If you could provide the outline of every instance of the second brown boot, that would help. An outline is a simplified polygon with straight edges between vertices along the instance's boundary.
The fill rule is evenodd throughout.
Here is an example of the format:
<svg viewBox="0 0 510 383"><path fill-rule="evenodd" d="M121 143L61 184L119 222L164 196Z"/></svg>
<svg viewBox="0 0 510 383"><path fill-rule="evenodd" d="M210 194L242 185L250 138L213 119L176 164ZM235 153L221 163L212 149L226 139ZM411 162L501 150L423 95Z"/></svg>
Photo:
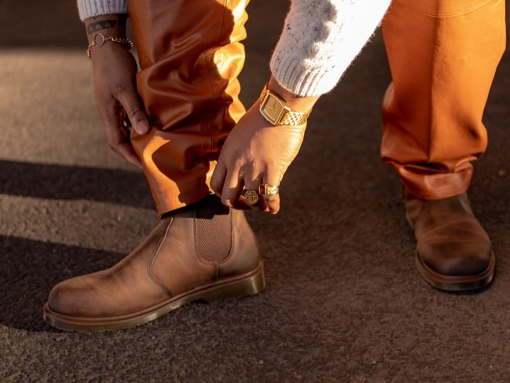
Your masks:
<svg viewBox="0 0 510 383"><path fill-rule="evenodd" d="M406 194L405 202L407 219L414 229L417 242L416 255L417 268L425 280L438 289L450 291L461 291L478 289L487 285L492 281L495 268L495 258L489 237L471 210L466 193L455 196L437 200L422 200L410 194Z"/></svg>
<svg viewBox="0 0 510 383"><path fill-rule="evenodd" d="M45 320L51 325L63 330L82 331L115 330L143 324L156 318L189 302L200 300L210 302L256 294L265 288L263 264L260 258L254 235L244 216L244 212L224 207L216 196L209 197L162 220L145 241L136 249L112 268L87 275L76 277L62 282L53 288L43 310Z"/></svg>

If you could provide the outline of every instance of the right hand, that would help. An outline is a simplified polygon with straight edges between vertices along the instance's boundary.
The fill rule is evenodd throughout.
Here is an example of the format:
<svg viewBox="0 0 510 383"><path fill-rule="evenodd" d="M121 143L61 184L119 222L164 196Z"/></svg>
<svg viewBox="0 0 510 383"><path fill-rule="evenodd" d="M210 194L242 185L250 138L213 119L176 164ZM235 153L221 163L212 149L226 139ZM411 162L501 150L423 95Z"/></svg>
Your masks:
<svg viewBox="0 0 510 383"><path fill-rule="evenodd" d="M141 161L131 145L129 128L125 125L126 115L137 134L146 134L150 130L148 119L136 90L135 79L137 68L136 62L130 51L120 44L107 41L102 47L92 47L91 56L92 57L94 90L97 107L105 130L110 148L132 164L140 168L142 167Z"/></svg>
<svg viewBox="0 0 510 383"><path fill-rule="evenodd" d="M257 101L237 123L230 133L223 146L216 166L211 179L211 188L221 199L223 204L230 207L243 207L245 198L240 198L243 187L247 190L257 190L260 184L267 184L279 186L287 169L298 153L304 137L306 125L294 126L274 126L264 119L259 110L259 104ZM254 208L259 208L264 211L276 214L280 208L280 196L277 194L273 196L263 196Z"/></svg>

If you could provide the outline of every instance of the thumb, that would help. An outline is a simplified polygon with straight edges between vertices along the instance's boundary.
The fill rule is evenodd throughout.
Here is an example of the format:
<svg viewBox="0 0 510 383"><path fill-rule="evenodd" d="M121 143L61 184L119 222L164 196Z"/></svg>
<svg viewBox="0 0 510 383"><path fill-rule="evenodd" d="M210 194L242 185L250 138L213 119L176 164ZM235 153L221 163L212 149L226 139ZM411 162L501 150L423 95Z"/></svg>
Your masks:
<svg viewBox="0 0 510 383"><path fill-rule="evenodd" d="M149 125L148 118L140 102L137 94L132 86L117 94L117 99L121 104L126 112L131 123L136 133L141 134L147 134L150 128Z"/></svg>

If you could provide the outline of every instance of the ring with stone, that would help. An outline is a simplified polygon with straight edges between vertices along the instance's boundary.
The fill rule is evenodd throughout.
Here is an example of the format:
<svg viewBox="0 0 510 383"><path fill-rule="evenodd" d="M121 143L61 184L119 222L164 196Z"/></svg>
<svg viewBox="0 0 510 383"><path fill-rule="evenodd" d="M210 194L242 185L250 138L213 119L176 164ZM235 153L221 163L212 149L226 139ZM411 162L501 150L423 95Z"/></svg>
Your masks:
<svg viewBox="0 0 510 383"><path fill-rule="evenodd" d="M244 197L246 201L246 203L250 205L250 206L254 206L259 202L260 196L257 190L245 190L244 193Z"/></svg>
<svg viewBox="0 0 510 383"><path fill-rule="evenodd" d="M279 190L278 186L267 184L261 184L258 189L258 194L262 196L274 196L278 194L279 192Z"/></svg>

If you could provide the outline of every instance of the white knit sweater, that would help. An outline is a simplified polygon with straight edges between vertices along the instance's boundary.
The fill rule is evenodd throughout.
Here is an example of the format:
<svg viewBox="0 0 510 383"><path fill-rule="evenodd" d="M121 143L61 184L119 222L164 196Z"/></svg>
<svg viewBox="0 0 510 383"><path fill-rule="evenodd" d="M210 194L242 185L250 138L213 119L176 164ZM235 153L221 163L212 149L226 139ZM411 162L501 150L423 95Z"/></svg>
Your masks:
<svg viewBox="0 0 510 383"><path fill-rule="evenodd" d="M367 42L380 22L392 0L292 0L290 11L286 18L282 34L270 62L271 71L276 80L284 87L298 96L319 96L333 89L343 74ZM127 13L126 0L77 0L81 20L91 17L106 14Z"/></svg>

